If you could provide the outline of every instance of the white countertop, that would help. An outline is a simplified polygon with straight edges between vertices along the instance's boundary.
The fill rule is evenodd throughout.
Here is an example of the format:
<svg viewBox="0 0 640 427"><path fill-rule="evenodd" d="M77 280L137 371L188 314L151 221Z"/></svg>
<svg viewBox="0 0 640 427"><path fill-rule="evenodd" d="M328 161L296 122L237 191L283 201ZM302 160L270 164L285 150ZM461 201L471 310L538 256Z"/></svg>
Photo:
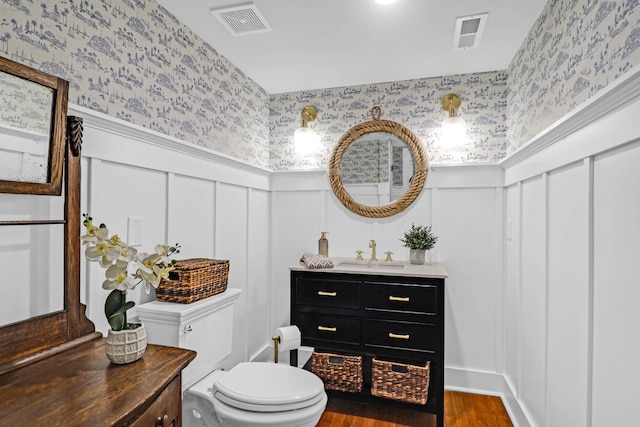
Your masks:
<svg viewBox="0 0 640 427"><path fill-rule="evenodd" d="M329 257L334 262L334 267L325 269L308 269L299 263L290 266L290 270L316 272L357 274L374 275L381 275L407 277L447 278L448 275L443 265L437 262L426 262L422 265L418 265L412 264L407 261L394 261L390 262L382 261L357 261L353 258Z"/></svg>

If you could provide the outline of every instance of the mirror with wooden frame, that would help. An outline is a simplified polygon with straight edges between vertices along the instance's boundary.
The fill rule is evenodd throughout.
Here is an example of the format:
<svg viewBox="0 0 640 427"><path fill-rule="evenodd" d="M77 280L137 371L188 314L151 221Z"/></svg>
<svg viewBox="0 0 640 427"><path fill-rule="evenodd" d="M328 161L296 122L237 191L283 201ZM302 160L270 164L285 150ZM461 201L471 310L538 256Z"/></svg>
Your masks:
<svg viewBox="0 0 640 427"><path fill-rule="evenodd" d="M64 154L68 92L68 85L67 81L5 58L0 57L0 193L52 195L60 195L62 186L62 165Z"/></svg>
<svg viewBox="0 0 640 427"><path fill-rule="evenodd" d="M0 374L11 371L97 337L94 325L86 318L85 307L80 301L80 232L81 226L80 203L81 189L80 150L82 139L82 118L66 117L67 105L67 82L5 59L0 58L5 73L22 76L27 86L30 78L37 74L36 82L58 82L51 98L57 101L50 105L42 104L39 113L44 117L49 110L58 119L65 118L64 122L52 124L49 165L55 172L48 172L48 177L57 176L58 183L21 182L6 180L0 181L0 193L13 193L0 195L0 253L4 279L0 283L3 311L0 324ZM60 195L64 186L64 197L43 197L42 194ZM48 276L59 275L62 279L50 282ZM7 154L1 150L6 148L0 144L0 160ZM31 111L37 112L36 106L30 105ZM20 98L17 104L30 101ZM60 256L51 256L57 252Z"/></svg>
<svg viewBox="0 0 640 427"><path fill-rule="evenodd" d="M356 125L344 133L334 148L329 163L329 179L334 194L347 209L361 216L379 218L392 216L403 211L416 199L423 189L428 169L428 158L422 144L414 133L403 125L393 121L381 119L382 109L378 106L374 106L371 111L372 120Z"/></svg>

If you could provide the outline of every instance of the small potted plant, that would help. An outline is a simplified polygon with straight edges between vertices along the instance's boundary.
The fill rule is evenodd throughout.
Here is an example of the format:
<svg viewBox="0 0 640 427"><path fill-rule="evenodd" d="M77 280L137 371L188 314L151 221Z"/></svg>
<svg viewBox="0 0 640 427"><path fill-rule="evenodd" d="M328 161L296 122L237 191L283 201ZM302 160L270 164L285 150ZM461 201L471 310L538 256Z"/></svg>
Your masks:
<svg viewBox="0 0 640 427"><path fill-rule="evenodd" d="M402 246L410 248L410 263L415 264L424 264L425 260L425 251L432 249L435 245L438 239L436 235L432 233L432 226L418 226L412 224L411 228L404 232L404 238L401 238Z"/></svg>
<svg viewBox="0 0 640 427"><path fill-rule="evenodd" d="M93 262L98 262L100 266L106 269L105 273L106 279L102 285L103 289L111 290L105 301L105 315L111 328L108 332L106 350L107 357L114 363L120 364L132 362L139 359L146 349L146 332L142 323L127 323L126 311L133 307L136 303L126 300L126 292L134 288L141 283L145 283L145 289L148 295L151 286L157 288L162 278L167 278L169 271L173 270L175 261L169 260L169 256L175 253L179 253L179 246L156 245L154 253L140 253L134 248L129 246L116 235L109 236L109 232L105 224L94 225L91 216L83 214L86 234L81 237L82 242L87 245L85 252L86 259ZM132 275L128 271L130 264L135 264L135 271ZM125 344L122 348L117 344Z"/></svg>

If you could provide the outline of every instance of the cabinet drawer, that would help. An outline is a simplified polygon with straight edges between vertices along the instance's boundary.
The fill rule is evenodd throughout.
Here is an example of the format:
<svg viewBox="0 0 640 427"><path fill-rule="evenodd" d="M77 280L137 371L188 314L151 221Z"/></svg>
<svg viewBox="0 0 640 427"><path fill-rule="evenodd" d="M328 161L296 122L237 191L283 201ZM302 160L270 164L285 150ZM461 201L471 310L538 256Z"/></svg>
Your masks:
<svg viewBox="0 0 640 427"><path fill-rule="evenodd" d="M437 290L436 286L428 285L422 285L371 283L365 282L363 286L364 302L365 308L371 309L397 311L430 314L435 314L437 310Z"/></svg>
<svg viewBox="0 0 640 427"><path fill-rule="evenodd" d="M299 313L297 325L301 331L302 338L355 344L360 344L360 319L326 315L317 315L313 314Z"/></svg>
<svg viewBox="0 0 640 427"><path fill-rule="evenodd" d="M303 277L296 280L296 303L300 304L349 308L360 308L360 283L356 281L312 279Z"/></svg>
<svg viewBox="0 0 640 427"><path fill-rule="evenodd" d="M132 427L163 426L178 427L182 425L181 412L181 378L179 375L171 381L158 397L145 412L130 425Z"/></svg>
<svg viewBox="0 0 640 427"><path fill-rule="evenodd" d="M434 352L437 350L437 327L433 324L428 324L408 322L397 322L373 320L364 320L363 327L364 341L366 346L375 346L397 348Z"/></svg>

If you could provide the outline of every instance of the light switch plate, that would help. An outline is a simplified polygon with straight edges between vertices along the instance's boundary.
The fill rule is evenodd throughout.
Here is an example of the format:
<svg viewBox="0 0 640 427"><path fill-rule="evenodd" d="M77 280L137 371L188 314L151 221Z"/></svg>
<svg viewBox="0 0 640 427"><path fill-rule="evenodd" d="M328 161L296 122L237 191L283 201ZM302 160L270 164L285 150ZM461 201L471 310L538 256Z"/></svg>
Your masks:
<svg viewBox="0 0 640 427"><path fill-rule="evenodd" d="M133 247L142 245L142 233L143 217L128 217L128 223L127 240L126 241L128 245Z"/></svg>

